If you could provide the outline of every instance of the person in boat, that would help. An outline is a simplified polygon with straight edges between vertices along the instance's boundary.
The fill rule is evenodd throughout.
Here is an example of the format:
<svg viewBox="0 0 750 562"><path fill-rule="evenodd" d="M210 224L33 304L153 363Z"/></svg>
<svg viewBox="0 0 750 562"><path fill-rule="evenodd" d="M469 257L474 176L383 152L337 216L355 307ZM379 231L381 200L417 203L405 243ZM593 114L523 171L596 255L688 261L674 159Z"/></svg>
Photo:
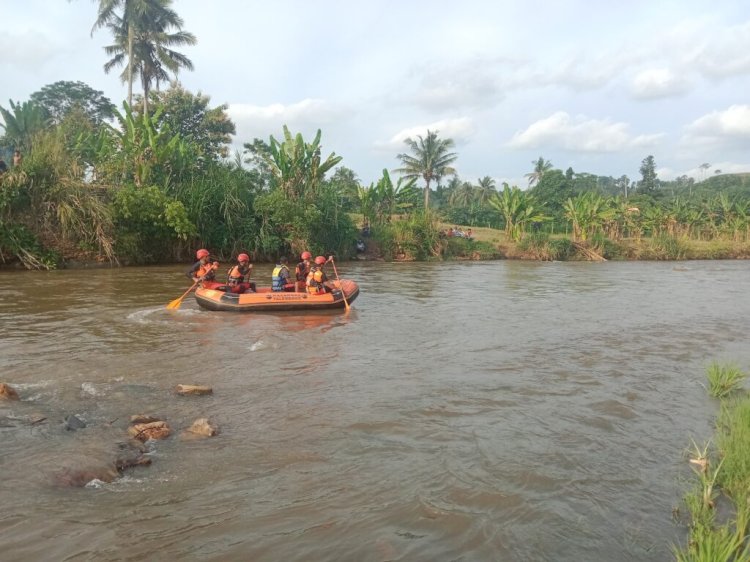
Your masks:
<svg viewBox="0 0 750 562"><path fill-rule="evenodd" d="M295 269L296 283L296 292L304 292L306 287L306 281L311 269L311 265L310 261L312 257L311 253L308 250L301 253L301 260L297 265Z"/></svg>
<svg viewBox="0 0 750 562"><path fill-rule="evenodd" d="M237 256L238 263L228 271L227 292L239 294L249 291L256 292L256 287L255 283L249 281L249 277L253 267L247 254L242 253Z"/></svg>
<svg viewBox="0 0 750 562"><path fill-rule="evenodd" d="M211 262L209 250L204 249L199 249L196 253L197 262L186 272L186 276L196 283L200 281L213 281L215 278L215 272L219 265L217 261Z"/></svg>
<svg viewBox="0 0 750 562"><path fill-rule="evenodd" d="M311 294L323 294L332 290L328 285L328 279L323 269L328 260L323 256L317 256L311 269L306 281L307 287L307 292Z"/></svg>
<svg viewBox="0 0 750 562"><path fill-rule="evenodd" d="M278 292L288 290L286 289L295 287L290 280L290 273L288 265L288 260L285 256L281 256L272 273L272 290Z"/></svg>

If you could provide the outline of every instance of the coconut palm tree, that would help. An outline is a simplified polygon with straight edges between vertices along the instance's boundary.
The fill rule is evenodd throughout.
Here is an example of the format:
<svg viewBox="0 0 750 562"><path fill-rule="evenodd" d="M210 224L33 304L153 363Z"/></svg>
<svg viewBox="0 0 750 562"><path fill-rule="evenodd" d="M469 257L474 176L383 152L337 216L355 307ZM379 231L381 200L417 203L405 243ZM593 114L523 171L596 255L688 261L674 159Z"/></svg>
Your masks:
<svg viewBox="0 0 750 562"><path fill-rule="evenodd" d="M534 170L523 177L529 178L529 188L540 182L545 174L553 168L553 164L549 161L540 156L538 160L531 162L534 166Z"/></svg>
<svg viewBox="0 0 750 562"><path fill-rule="evenodd" d="M402 162L402 167L394 170L408 179L421 178L425 180L425 210L429 209L430 183L447 175L454 175L456 170L450 166L458 157L456 153L449 151L456 145L452 139L438 139L438 131L427 131L427 137L417 136L417 141L410 138L404 140L412 154L403 153L396 156Z"/></svg>
<svg viewBox="0 0 750 562"><path fill-rule="evenodd" d="M182 30L183 21L170 6L172 0L138 0L144 4L138 12L128 22L123 18L113 14L106 25L112 32L115 42L105 48L105 52L112 57L104 66L105 73L122 64L127 56L128 64L121 77L125 82L140 76L143 89L143 112L148 113L149 93L154 82L158 90L159 83L170 80L170 72L176 75L181 68L193 69L192 60L169 47L194 45L197 41L193 34Z"/></svg>

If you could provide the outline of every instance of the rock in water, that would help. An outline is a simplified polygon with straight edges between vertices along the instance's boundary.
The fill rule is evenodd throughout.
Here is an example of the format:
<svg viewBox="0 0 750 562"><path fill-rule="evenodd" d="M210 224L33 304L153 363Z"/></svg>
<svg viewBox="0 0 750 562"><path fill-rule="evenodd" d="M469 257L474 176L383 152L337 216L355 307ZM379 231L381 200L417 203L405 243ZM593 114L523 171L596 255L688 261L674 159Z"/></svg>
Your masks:
<svg viewBox="0 0 750 562"><path fill-rule="evenodd" d="M160 421L164 421L163 418L154 415L148 414L139 414L130 416L130 424L137 424L150 423Z"/></svg>
<svg viewBox="0 0 750 562"><path fill-rule="evenodd" d="M75 431L84 428L88 425L81 418L76 415L69 415L64 418L64 422L63 424L66 430L71 431Z"/></svg>
<svg viewBox="0 0 750 562"><path fill-rule="evenodd" d="M201 418L194 421L192 425L186 431L193 434L200 436L212 437L219 433L219 427L212 423L206 418Z"/></svg>
<svg viewBox="0 0 750 562"><path fill-rule="evenodd" d="M178 395L203 395L212 394L213 392L212 388L208 386L196 385L192 385L178 384L175 389Z"/></svg>
<svg viewBox="0 0 750 562"><path fill-rule="evenodd" d="M127 430L131 438L144 442L150 439L158 440L167 438L171 433L171 429L166 422L162 421L153 422L133 425Z"/></svg>
<svg viewBox="0 0 750 562"><path fill-rule="evenodd" d="M19 396L17 392L14 388L9 385L5 383L0 383L0 399L15 400L20 400Z"/></svg>

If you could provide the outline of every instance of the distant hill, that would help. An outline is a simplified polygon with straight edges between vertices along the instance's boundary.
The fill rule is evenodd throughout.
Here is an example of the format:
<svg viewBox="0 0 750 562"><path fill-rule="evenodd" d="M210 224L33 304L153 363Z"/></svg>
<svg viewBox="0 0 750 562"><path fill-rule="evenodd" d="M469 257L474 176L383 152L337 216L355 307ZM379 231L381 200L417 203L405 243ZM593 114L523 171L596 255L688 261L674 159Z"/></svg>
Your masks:
<svg viewBox="0 0 750 562"><path fill-rule="evenodd" d="M731 198L739 197L746 198L750 198L750 173L737 173L735 174L721 174L712 176L691 186L685 185L674 185L675 182L671 182L667 185L663 185L661 189L668 190L673 189L675 196L682 197L695 197L708 198L725 192Z"/></svg>

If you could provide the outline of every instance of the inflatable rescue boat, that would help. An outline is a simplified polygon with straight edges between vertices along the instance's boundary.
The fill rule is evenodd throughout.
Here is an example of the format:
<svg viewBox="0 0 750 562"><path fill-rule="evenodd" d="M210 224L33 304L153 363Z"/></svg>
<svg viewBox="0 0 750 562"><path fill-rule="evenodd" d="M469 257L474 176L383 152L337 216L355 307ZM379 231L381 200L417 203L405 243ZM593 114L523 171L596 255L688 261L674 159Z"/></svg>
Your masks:
<svg viewBox="0 0 750 562"><path fill-rule="evenodd" d="M274 291L269 287L258 288L257 292L249 292L238 294L227 292L225 284L209 282L195 290L195 297L198 304L205 309L216 311L228 311L243 312L266 311L305 310L321 310L341 308L345 308L344 296L350 305L359 294L359 287L355 281L343 279L339 282L335 281L331 282L332 292L316 295L300 292Z"/></svg>

